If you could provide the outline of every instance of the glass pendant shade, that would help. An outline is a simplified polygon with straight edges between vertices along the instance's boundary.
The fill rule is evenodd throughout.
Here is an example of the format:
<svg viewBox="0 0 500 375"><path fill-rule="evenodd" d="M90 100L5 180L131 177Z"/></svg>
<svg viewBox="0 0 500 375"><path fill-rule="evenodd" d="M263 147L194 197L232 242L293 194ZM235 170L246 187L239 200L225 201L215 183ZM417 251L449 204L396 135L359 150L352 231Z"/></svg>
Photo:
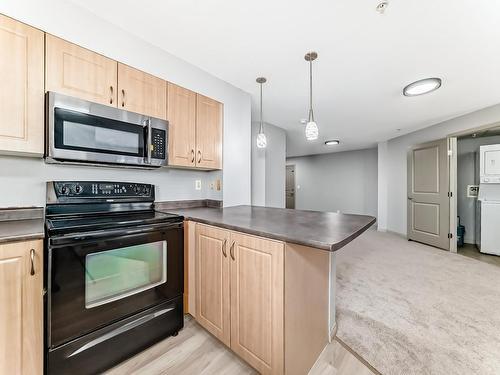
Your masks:
<svg viewBox="0 0 500 375"><path fill-rule="evenodd" d="M267 144L266 134L259 132L257 136L256 143L258 148L266 148Z"/></svg>
<svg viewBox="0 0 500 375"><path fill-rule="evenodd" d="M306 125L305 130L306 139L309 141L312 141L318 139L319 131L317 124L313 121L309 121Z"/></svg>

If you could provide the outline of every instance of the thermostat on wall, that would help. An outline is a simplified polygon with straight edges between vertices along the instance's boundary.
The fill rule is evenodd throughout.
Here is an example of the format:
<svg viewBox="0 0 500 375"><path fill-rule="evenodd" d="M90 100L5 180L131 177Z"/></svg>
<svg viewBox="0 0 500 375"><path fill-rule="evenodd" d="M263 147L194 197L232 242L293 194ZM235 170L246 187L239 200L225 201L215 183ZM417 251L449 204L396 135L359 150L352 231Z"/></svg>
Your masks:
<svg viewBox="0 0 500 375"><path fill-rule="evenodd" d="M467 185L467 197L470 198L477 198L478 196L479 189L479 185Z"/></svg>

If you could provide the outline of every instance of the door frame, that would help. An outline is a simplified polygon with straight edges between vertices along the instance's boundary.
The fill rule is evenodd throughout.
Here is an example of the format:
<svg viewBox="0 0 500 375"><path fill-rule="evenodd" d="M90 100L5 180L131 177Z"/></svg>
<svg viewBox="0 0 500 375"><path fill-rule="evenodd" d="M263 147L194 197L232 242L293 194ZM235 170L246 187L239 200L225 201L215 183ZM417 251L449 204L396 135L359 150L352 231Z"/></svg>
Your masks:
<svg viewBox="0 0 500 375"><path fill-rule="evenodd" d="M287 176L286 175L287 170L289 167L293 167L293 172L294 170L293 177L293 181L294 193L293 197L294 203L294 210L296 207L296 196L297 192L296 181L296 164L286 164L285 167L285 193L284 191L285 197L285 208L287 208L286 205L286 198L287 200L286 191L287 193L286 180Z"/></svg>
<svg viewBox="0 0 500 375"><path fill-rule="evenodd" d="M458 194L457 188L458 154L458 138L470 135L493 128L497 128L500 127L500 122L496 122L450 134L447 138L448 142L449 170L450 211L450 225L449 232L453 235L450 239L450 252L457 253L457 226L458 222L457 218L458 210L457 194Z"/></svg>

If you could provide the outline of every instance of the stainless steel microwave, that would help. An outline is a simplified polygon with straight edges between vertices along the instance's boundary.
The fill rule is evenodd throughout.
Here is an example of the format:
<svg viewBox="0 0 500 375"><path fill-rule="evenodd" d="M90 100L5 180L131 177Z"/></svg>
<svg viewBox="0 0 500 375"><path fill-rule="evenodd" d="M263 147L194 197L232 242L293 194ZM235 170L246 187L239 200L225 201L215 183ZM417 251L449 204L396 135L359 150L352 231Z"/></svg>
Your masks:
<svg viewBox="0 0 500 375"><path fill-rule="evenodd" d="M47 163L59 163L63 162L100 164L148 168L159 167L167 165L168 129L167 121L72 97L53 92L48 92L46 100L47 107L46 118L46 150L45 154Z"/></svg>

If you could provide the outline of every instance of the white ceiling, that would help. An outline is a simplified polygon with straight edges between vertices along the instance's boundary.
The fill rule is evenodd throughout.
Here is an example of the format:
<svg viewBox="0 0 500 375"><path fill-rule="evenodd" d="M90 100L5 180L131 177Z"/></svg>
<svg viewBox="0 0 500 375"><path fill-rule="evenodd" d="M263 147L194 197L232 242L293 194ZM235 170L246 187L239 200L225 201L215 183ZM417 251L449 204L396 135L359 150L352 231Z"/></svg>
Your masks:
<svg viewBox="0 0 500 375"><path fill-rule="evenodd" d="M378 0L245 0L169 0L165 1L107 0L72 0L112 23L252 94L254 120L258 119L258 86L254 78L263 75L269 79L264 89L264 120L287 130L287 154L291 156L372 147L378 142L475 110L500 102L500 2L489 0L391 0L385 15L375 11ZM306 142L300 119L308 116L308 66L302 56L312 49L320 54L314 66L314 113L320 130L320 139L316 142ZM443 85L440 90L424 96L409 98L402 96L402 87L413 81L432 76L442 77ZM330 138L340 138L341 146L325 147L323 141Z"/></svg>

